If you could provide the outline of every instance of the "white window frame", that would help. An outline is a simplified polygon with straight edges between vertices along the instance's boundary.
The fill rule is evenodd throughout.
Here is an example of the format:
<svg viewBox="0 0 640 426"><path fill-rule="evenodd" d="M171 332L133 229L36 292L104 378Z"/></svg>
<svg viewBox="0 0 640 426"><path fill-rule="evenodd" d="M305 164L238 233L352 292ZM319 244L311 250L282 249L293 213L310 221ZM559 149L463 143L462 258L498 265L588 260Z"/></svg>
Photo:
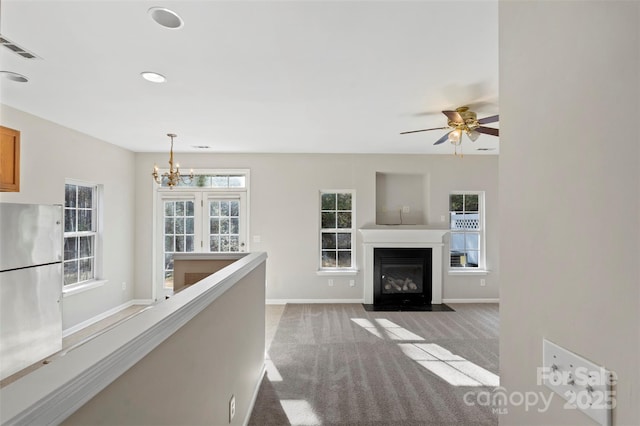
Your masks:
<svg viewBox="0 0 640 426"><path fill-rule="evenodd" d="M93 201L92 216L92 224L94 229L90 231L82 231L64 232L64 223L63 226L63 243L65 238L70 237L93 236L93 276L91 279L70 284L64 284L64 266L65 260L63 254L62 277L62 282L63 296L67 296L78 293L104 285L108 281L102 278L103 270L103 251L102 247L103 239L103 197L104 191L102 185L92 182L83 181L74 179L65 179L65 185L71 185L92 188L92 197ZM65 190L63 209L66 210L66 189ZM66 214L64 210L63 215L63 222Z"/></svg>
<svg viewBox="0 0 640 426"><path fill-rule="evenodd" d="M448 271L449 275L480 274L485 274L489 271L486 270L486 231L485 220L486 214L485 191L456 190L449 193L447 201L447 206L449 214L449 247L447 259ZM451 229L451 214L450 197L453 195L478 195L479 230L460 231ZM475 233L479 234L479 240L478 266L451 267L451 242L453 233Z"/></svg>
<svg viewBox="0 0 640 426"><path fill-rule="evenodd" d="M317 275L357 275L356 258L356 197L356 191L351 189L324 189L319 191L318 196L318 205L317 209L318 215L318 265ZM338 232L344 233L348 232L351 236L351 263L350 267L324 267L322 263L322 235L323 231ZM351 194L351 228L322 228L322 194L339 194L341 193Z"/></svg>

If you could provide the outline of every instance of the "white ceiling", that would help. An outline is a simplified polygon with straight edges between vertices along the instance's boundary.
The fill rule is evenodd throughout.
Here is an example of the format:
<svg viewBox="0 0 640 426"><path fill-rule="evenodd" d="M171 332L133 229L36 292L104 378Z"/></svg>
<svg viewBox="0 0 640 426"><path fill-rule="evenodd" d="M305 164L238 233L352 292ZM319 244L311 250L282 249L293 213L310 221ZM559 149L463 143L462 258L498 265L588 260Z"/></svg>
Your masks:
<svg viewBox="0 0 640 426"><path fill-rule="evenodd" d="M498 0L486 1L189 1L1 0L0 34L43 59L27 60L1 47L0 70L17 72L30 78L27 84L0 79L0 102L137 152L167 151L169 143L166 133L177 133L176 152L200 151L193 145L209 145L208 152L392 153L453 153L451 144L432 145L446 130L403 135L398 132L446 125L446 117L438 111L471 104L481 117L498 113ZM146 13L152 6L170 7L186 21L183 29L173 30L161 27ZM464 154L498 154L498 138L484 134L473 144L464 136ZM154 84L141 79L140 72L152 70L167 76L166 84ZM494 151L475 151L490 147Z"/></svg>

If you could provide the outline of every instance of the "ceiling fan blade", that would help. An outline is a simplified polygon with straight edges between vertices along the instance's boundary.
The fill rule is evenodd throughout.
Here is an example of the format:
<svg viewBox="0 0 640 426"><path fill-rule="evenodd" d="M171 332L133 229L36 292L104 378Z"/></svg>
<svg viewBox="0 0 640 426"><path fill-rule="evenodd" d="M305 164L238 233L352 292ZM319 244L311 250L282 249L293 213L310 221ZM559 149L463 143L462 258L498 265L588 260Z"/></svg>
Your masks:
<svg viewBox="0 0 640 426"><path fill-rule="evenodd" d="M486 117L478 120L478 123L481 124L486 124L495 122L499 121L499 115L493 115L495 116Z"/></svg>
<svg viewBox="0 0 640 426"><path fill-rule="evenodd" d="M443 143L447 140L448 140L448 137L451 132L447 132L447 133L435 142L434 145L442 144Z"/></svg>
<svg viewBox="0 0 640 426"><path fill-rule="evenodd" d="M440 127L436 128L433 128L425 129L410 131L401 132L400 134L406 134L420 132L428 131L433 130L449 129L449 127Z"/></svg>
<svg viewBox="0 0 640 426"><path fill-rule="evenodd" d="M442 113L446 115L450 121L458 123L463 123L464 121L460 115L457 111L452 111L448 110L450 111L442 111Z"/></svg>
<svg viewBox="0 0 640 426"><path fill-rule="evenodd" d="M480 133L496 136L499 136L499 129L492 128L481 126L475 129L475 130Z"/></svg>

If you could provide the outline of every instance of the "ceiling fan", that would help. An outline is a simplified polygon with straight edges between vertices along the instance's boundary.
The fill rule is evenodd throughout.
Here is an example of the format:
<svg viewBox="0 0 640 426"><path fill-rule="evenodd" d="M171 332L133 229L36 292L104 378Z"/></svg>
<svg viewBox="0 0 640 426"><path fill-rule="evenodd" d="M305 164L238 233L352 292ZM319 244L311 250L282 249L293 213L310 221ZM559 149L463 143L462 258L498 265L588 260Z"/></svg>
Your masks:
<svg viewBox="0 0 640 426"><path fill-rule="evenodd" d="M448 140L456 147L461 144L462 135L463 131L473 141L477 140L481 134L486 134L495 136L499 136L499 129L482 126L485 124L496 122L499 120L499 115L490 116L485 118L477 119L477 114L469 110L468 106L458 107L455 111L447 110L441 112L448 117L448 126L402 132L399 134L405 134L444 129L450 129L450 131L435 142L434 145L440 144Z"/></svg>

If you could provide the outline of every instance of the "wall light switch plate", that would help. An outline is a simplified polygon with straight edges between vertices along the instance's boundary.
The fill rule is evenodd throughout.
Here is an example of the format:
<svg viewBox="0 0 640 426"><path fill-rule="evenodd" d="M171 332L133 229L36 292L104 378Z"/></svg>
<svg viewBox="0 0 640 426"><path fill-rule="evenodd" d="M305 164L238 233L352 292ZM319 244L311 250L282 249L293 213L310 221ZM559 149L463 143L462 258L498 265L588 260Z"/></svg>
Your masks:
<svg viewBox="0 0 640 426"><path fill-rule="evenodd" d="M349 283L350 287L354 287L355 285L355 280L349 280Z"/></svg>
<svg viewBox="0 0 640 426"><path fill-rule="evenodd" d="M328 279L328 284L329 286L333 286L334 284L334 280L332 279Z"/></svg>
<svg viewBox="0 0 640 426"><path fill-rule="evenodd" d="M612 409L615 405L615 395L612 391L612 386L616 380L615 374L596 364L543 338L543 367L538 370L538 384L543 384L566 400L565 408L572 409L578 409L590 417L601 425L610 426L612 421Z"/></svg>
<svg viewBox="0 0 640 426"><path fill-rule="evenodd" d="M410 206L403 206L402 208L402 212L405 213L410 213Z"/></svg>

